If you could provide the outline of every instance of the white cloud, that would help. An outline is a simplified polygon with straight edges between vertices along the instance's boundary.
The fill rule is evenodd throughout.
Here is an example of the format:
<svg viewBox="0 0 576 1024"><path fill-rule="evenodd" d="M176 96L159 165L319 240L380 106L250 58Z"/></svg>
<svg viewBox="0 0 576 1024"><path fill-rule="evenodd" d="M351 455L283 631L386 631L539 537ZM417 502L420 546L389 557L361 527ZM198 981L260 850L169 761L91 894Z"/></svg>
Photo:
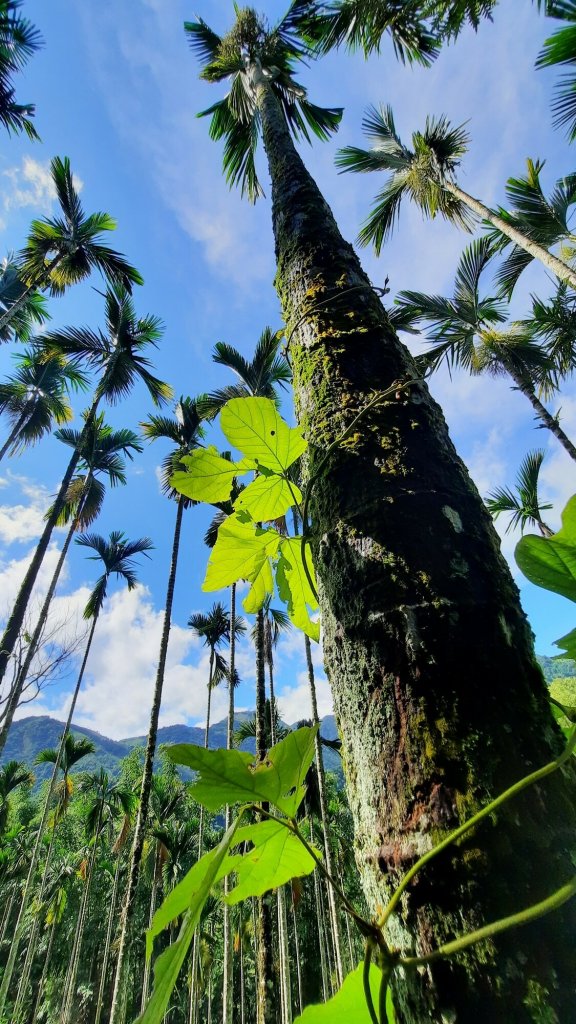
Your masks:
<svg viewBox="0 0 576 1024"><path fill-rule="evenodd" d="M278 696L278 703L281 717L286 723L293 724L302 719L311 719L312 713L309 684L307 672L298 672L295 685L285 685L281 687ZM330 686L326 678L317 675L315 680L318 711L321 720L325 715L333 714L333 704Z"/></svg>
<svg viewBox="0 0 576 1024"><path fill-rule="evenodd" d="M47 213L51 209L52 203L56 195L50 172L50 166L48 161L41 163L28 156L24 156L20 165L8 169L3 172L3 177L7 179L7 183L2 189L2 201L5 211L31 206L43 213Z"/></svg>
<svg viewBox="0 0 576 1024"><path fill-rule="evenodd" d="M18 542L26 542L38 538L42 533L45 525L44 516L53 499L53 495L44 485L38 484L26 477L9 472L6 481L2 486L15 485L28 501L26 504L5 504L0 506L0 540L8 545Z"/></svg>

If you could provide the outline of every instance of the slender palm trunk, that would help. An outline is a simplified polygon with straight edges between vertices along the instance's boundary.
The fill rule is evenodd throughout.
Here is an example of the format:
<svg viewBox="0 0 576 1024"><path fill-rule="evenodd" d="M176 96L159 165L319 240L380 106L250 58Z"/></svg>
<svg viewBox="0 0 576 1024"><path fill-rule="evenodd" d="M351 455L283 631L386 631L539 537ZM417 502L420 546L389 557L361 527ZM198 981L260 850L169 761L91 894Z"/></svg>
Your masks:
<svg viewBox="0 0 576 1024"><path fill-rule="evenodd" d="M576 447L561 428L557 419L553 417L538 398L535 393L532 385L524 380L521 375L513 372L510 368L506 367L507 371L514 380L516 386L532 405L538 419L551 431L561 444L572 459L576 462Z"/></svg>
<svg viewBox="0 0 576 1024"><path fill-rule="evenodd" d="M65 984L62 1005L61 1024L70 1024L76 991L76 985L81 951L88 912L90 892L102 820L103 804L101 803L98 816L93 845L89 860L88 868L75 934L69 969Z"/></svg>
<svg viewBox="0 0 576 1024"><path fill-rule="evenodd" d="M315 738L315 752L318 782L318 787L326 867L330 876L334 877L334 865L330 840L330 827L327 804L325 775L321 740L318 731ZM338 987L343 983L344 971L342 959L342 943L340 917L333 887L328 884L328 908L333 941L335 964ZM306 634L304 637L312 713L313 724L320 727L310 639Z"/></svg>
<svg viewBox="0 0 576 1024"><path fill-rule="evenodd" d="M302 975L300 955L300 949L298 931L298 925L294 895L294 891L292 889L291 898L291 906L294 937L294 943L297 981L298 995L298 1013L301 1014L303 1010Z"/></svg>
<svg viewBox="0 0 576 1024"><path fill-rule="evenodd" d="M108 915L105 943L100 975L100 980L96 1004L96 1012L94 1020L94 1024L100 1024L104 1003L104 995L105 993L112 938L116 916L116 908L122 855L118 851L113 887Z"/></svg>
<svg viewBox="0 0 576 1024"><path fill-rule="evenodd" d="M393 887L415 859L531 768L548 763L563 747L550 713L545 684L533 654L532 637L488 514L450 440L442 414L423 382L398 386L418 377L411 355L393 333L384 310L350 245L342 239L330 210L295 149L269 81L256 71L253 78L272 184L273 222L277 255L276 283L290 340L296 406L303 433L310 440L307 471L315 480L310 503L313 554L318 578L326 665L342 739L348 796L355 827L356 858L370 914L385 906ZM484 830L427 867L426 901L410 896L395 915L393 944L416 954L540 900L565 883L572 873L576 812L573 781L556 773L547 783L545 799L532 790L522 804L504 805L496 828ZM394 994L403 1024L455 1019L464 1024L484 1019L529 1024L531 992L542 993L543 1012L568 1020L573 1011L575 978L567 939L576 929L576 900L535 924L498 935L491 953L479 945L468 948L465 961L438 958L421 973L413 971L394 977ZM343 447L337 440L377 394L381 395Z"/></svg>
<svg viewBox="0 0 576 1024"><path fill-rule="evenodd" d="M0 462L4 458L7 453L17 441L22 429L30 418L32 410L29 409L30 401L27 401L23 410L15 425L10 433L8 438L0 450Z"/></svg>
<svg viewBox="0 0 576 1024"><path fill-rule="evenodd" d="M317 931L320 957L323 997L324 1003L332 996L329 975L329 969L326 944L325 939L325 924L323 908L323 899L321 883L318 871L314 871L314 885ZM314 832L311 815L309 819L310 840L313 845L314 842Z"/></svg>
<svg viewBox="0 0 576 1024"><path fill-rule="evenodd" d="M92 473L89 472L81 496L78 511L71 524L66 537L54 572L42 606L38 620L27 649L26 656L14 684L13 693L7 705L4 721L4 727L9 730L33 660L38 650L54 594L74 533L77 529L81 518L85 496L88 492L92 479Z"/></svg>
<svg viewBox="0 0 576 1024"><path fill-rule="evenodd" d="M576 288L576 274L572 268L562 260L552 254L545 248L532 240L525 234L494 213L490 208L449 180L442 179L440 185L447 192L462 202L480 218L490 223L517 245L543 264L557 277L569 283L572 288Z"/></svg>
<svg viewBox="0 0 576 1024"><path fill-rule="evenodd" d="M32 1015L30 1019L30 1024L36 1024L43 996L44 988L50 965L57 925L56 917L50 927L50 935L42 972L38 985L37 993Z"/></svg>
<svg viewBox="0 0 576 1024"><path fill-rule="evenodd" d="M132 916L142 857L152 781L153 768L169 638L183 514L184 510L184 501L181 497L178 501L166 598L165 610L153 701L151 710L139 805L130 860L128 884L122 908L120 931L110 1018L110 1024L119 1024L119 1016L128 934Z"/></svg>
<svg viewBox="0 0 576 1024"><path fill-rule="evenodd" d="M231 922L231 908L224 902L223 911L223 983L222 1006L222 1024L233 1024L234 1001L233 968L233 948ZM236 587L233 583L230 593L230 672L228 684L229 701L227 727L227 749L231 750L233 746L235 700L234 702L235 673ZM231 823L231 808L228 804L226 808L225 826L227 830ZM230 879L227 875L224 881L224 890L226 896L230 890Z"/></svg>
<svg viewBox="0 0 576 1024"><path fill-rule="evenodd" d="M101 397L105 393L107 383L113 374L119 354L119 349L108 360L101 379L97 387L94 400L86 416L85 423L61 483L60 488L51 508L51 512L18 594L0 644L0 687L3 681L8 664L24 621L26 610L45 554L54 528L64 506L69 485L79 460L87 436L92 427ZM6 719L0 731L0 754L2 753L14 712L21 694L16 687L11 699L12 712L10 720Z"/></svg>
<svg viewBox="0 0 576 1024"><path fill-rule="evenodd" d="M10 923L17 892L15 888L5 907L5 908L0 929L0 947L3 945L7 930Z"/></svg>
<svg viewBox="0 0 576 1024"><path fill-rule="evenodd" d="M256 1002L256 1024L268 1024L272 1019L273 1010L272 1003L271 955L272 945L272 921L269 903L261 897L256 900L256 947L257 951L256 980L257 997ZM258 611L256 621L256 708L255 712L256 726L256 755L258 760L264 760L266 754L265 689L265 640L263 611Z"/></svg>
<svg viewBox="0 0 576 1024"><path fill-rule="evenodd" d="M35 843L33 850L26 883L23 891L19 913L15 928L9 955L0 987L0 1021L4 1012L8 992L15 966L24 929L26 912L28 908L32 890L32 886L38 862L49 813L51 800L55 787L67 735L68 735L77 700L91 647L98 616L96 615L93 619L87 642L84 656L73 695L67 719L62 736L46 797ZM44 875L42 885L42 892L44 887L49 859L48 855L44 867Z"/></svg>

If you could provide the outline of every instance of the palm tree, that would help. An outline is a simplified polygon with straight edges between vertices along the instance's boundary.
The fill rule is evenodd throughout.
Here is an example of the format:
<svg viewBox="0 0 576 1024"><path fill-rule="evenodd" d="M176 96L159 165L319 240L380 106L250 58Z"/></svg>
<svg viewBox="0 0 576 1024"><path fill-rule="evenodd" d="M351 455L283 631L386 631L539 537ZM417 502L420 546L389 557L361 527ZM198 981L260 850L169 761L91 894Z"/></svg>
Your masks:
<svg viewBox="0 0 576 1024"><path fill-rule="evenodd" d="M501 513L510 513L511 517L505 532L520 527L522 533L527 524L537 526L543 536L553 536L553 532L542 518L542 512L553 507L550 503L541 503L538 492L538 477L545 455L544 451L539 450L528 453L522 462L517 474L515 491L510 488L497 488L485 499L486 506L495 520Z"/></svg>
<svg viewBox="0 0 576 1024"><path fill-rule="evenodd" d="M116 919L116 910L122 861L122 854L129 837L136 800L134 794L130 791L134 806L131 802L129 811L124 815L119 833L111 851L116 858L116 866L114 871L113 886L108 915L105 943L100 973L100 981L96 1005L96 1011L94 1024L100 1024L102 1014L104 1006L104 996L106 985L114 927Z"/></svg>
<svg viewBox="0 0 576 1024"><path fill-rule="evenodd" d="M29 341L35 328L50 319L46 306L46 299L39 292L29 292L25 302L13 316L9 325L0 330L0 342L6 342L12 340ZM13 306L26 288L19 275L17 264L12 254L3 259L0 265L0 311L3 313Z"/></svg>
<svg viewBox="0 0 576 1024"><path fill-rule="evenodd" d="M200 21L187 27L208 81L228 81L229 96L213 106L212 136L225 141L225 170L232 182L254 184L254 148L261 128L272 186L272 212L277 264L276 284L283 309L300 426L309 442L306 472L316 480L309 504L314 529L311 539L319 587L326 665L342 735L349 798L355 824L358 865L371 915L386 904L392 884L413 850L430 847L422 818L414 814L413 793L421 793L424 816L438 840L479 807L482 800L524 775L526 760L543 765L562 748L560 736L540 725L548 713L545 686L534 660L531 637L487 513L451 443L441 412L418 377L412 357L396 338L381 303L351 247L343 240L330 210L293 144L290 127L298 110L292 75L283 99L278 97L287 71L304 57L294 21L304 5L293 4L284 20L269 31L253 11L239 10L233 29L222 38ZM563 884L569 870L562 852L567 821L565 807L575 802L564 780L557 777L552 805L504 809L497 828L506 830L505 845L492 833L482 834L482 873L463 856L436 862L431 900L409 919L409 903L398 911L415 949L435 947L448 934L456 934L526 905L528 891L536 898ZM466 973L452 961L430 962L425 977L413 973L402 979L402 1008L407 1024L437 1015L447 1005L456 1016L512 1019L519 1003L511 978L482 969L480 952L470 947ZM525 928L514 933L514 954L523 956L522 983L547 991L546 1002L558 1016L570 1016L571 973L561 935L574 911L567 903L563 920L541 919L536 941ZM506 878L505 906L488 883L488 878ZM438 783L449 801L446 817L434 810ZM529 862L547 857L541 889ZM526 848L527 837L545 834L546 851ZM339 440L359 415L358 425L343 447ZM549 953L545 964L538 952L544 940ZM462 742L467 748L465 779L462 773ZM467 686L462 686L460 665L467 664ZM463 737L484 737L469 746Z"/></svg>
<svg viewBox="0 0 576 1024"><path fill-rule="evenodd" d="M70 525L42 605L37 623L28 643L26 654L14 683L3 719L4 727L8 730L22 694L35 656L39 648L53 597L75 531L87 529L98 516L104 500L105 488L98 476L106 474L112 487L126 482L124 457L132 459L132 452L142 452L142 447L136 434L128 429L114 430L104 422L104 414L99 414L89 424L83 440L79 431L69 428L57 431L55 436L80 454L78 473L70 482L64 506L57 520L57 525Z"/></svg>
<svg viewBox="0 0 576 1024"><path fill-rule="evenodd" d="M551 356L534 340L534 333L522 323L512 323L504 330L498 328L506 318L504 303L497 298L491 297L480 298L479 289L481 276L492 256L490 242L484 237L472 243L464 252L458 264L453 298L408 291L400 292L397 300L402 314L412 325L423 321L429 324L428 339L433 343L422 360L429 369L435 370L445 361L450 368L462 367L474 375L487 373L493 376L506 375L511 377L515 386L529 401L542 424L552 432L572 458L576 461L576 447L541 401L536 392L539 387L551 394L556 388L556 368Z"/></svg>
<svg viewBox="0 0 576 1024"><path fill-rule="evenodd" d="M22 69L32 54L42 46L42 39L39 32L28 19L21 16L18 12L23 0L0 0L0 122L8 132L25 132L29 139L38 140L39 136L30 118L34 117L35 109L34 104L19 104L15 102L15 91L10 77Z"/></svg>
<svg viewBox="0 0 576 1024"><path fill-rule="evenodd" d="M34 781L34 777L24 764L15 760L11 760L5 764L0 769L0 836L2 836L6 829L10 810L10 804L9 797L20 785L32 785Z"/></svg>
<svg viewBox="0 0 576 1024"><path fill-rule="evenodd" d="M39 855L40 844L47 820L49 804L62 758L66 752L69 741L69 732L99 615L106 597L110 578L114 575L124 580L131 591L138 583L133 558L138 554L146 554L153 546L149 538L143 538L133 541L128 540L121 531L112 531L108 541L96 534L84 534L77 538L76 543L97 553L89 559L102 562L104 570L96 582L84 610L84 618L92 620L84 655L73 694L62 739L54 760L54 768L45 803L27 883L23 895L19 918L15 930L11 950L0 989L0 1018L3 1010L22 934L24 914L30 891L30 885Z"/></svg>
<svg viewBox="0 0 576 1024"><path fill-rule="evenodd" d="M4 330L27 302L34 291L47 289L54 296L61 295L66 288L83 280L95 269L99 270L111 285L120 285L129 291L133 284L142 284L143 280L137 270L129 264L123 256L102 242L102 233L113 230L117 224L108 214L100 212L86 216L74 184L69 158L55 157L51 162L51 176L60 206L61 217L33 220L25 248L18 254L18 272L27 287L0 318L0 331Z"/></svg>
<svg viewBox="0 0 576 1024"><path fill-rule="evenodd" d="M76 984L84 933L86 925L89 897L99 839L101 834L107 823L120 813L125 817L130 814L133 807L134 799L132 792L124 788L116 781L111 781L104 769L100 768L98 772L86 776L81 783L82 792L87 793L89 797L85 824L92 846L85 877L85 881L72 950L62 999L61 1024L69 1024L73 1008Z"/></svg>
<svg viewBox="0 0 576 1024"><path fill-rule="evenodd" d="M459 187L455 179L455 173L468 146L469 137L463 126L453 127L445 116L427 119L424 131L412 133L412 151L402 143L397 132L391 107L370 108L363 120L364 133L373 141L369 151L349 146L337 152L336 163L342 170L359 172L382 171L391 172L376 200L376 204L357 238L362 245L373 244L377 255L391 233L398 218L402 199L407 196L414 200L426 217L439 215L469 231L476 216L493 226L491 238L495 248L503 249L514 243L512 252L499 273L503 293L510 294L521 271L535 258L541 261L554 275L576 287L576 273L569 264L548 251L548 247L563 239L572 237L566 220L569 207L576 201L576 174L558 182L550 199L544 196L538 179L543 164L529 161L527 179L509 179L507 193L514 207L511 212L499 209L497 213Z"/></svg>
<svg viewBox="0 0 576 1024"><path fill-rule="evenodd" d="M86 357L90 365L101 371L91 407L85 417L85 423L79 437L79 446L74 450L44 529L17 597L0 643L0 685L4 677L8 663L23 623L27 605L54 528L66 502L69 487L101 400L115 404L126 398L137 379L142 380L155 404L159 405L171 397L171 389L151 373L149 360L142 354L146 347L157 342L162 333L160 320L152 316L137 319L131 296L125 288L116 286L106 291L105 302L107 332L70 328L48 334L43 340L49 350L55 350L71 358ZM8 722L0 730L0 754L6 741Z"/></svg>
<svg viewBox="0 0 576 1024"><path fill-rule="evenodd" d="M208 694L204 747L208 748L209 740L211 698L212 690L225 679L229 679L229 665L218 650L224 644L229 644L232 636L230 617L221 602L216 602L207 613L200 612L192 614L188 620L188 625L196 636L203 640L203 645L209 649L209 671L207 687ZM246 632L246 625L240 617L236 617L234 622L233 633L236 640Z"/></svg>
<svg viewBox="0 0 576 1024"><path fill-rule="evenodd" d="M181 458L199 445L203 436L198 400L181 397L176 406L174 419L162 416L151 416L149 420L141 424L144 435L150 441L165 437L177 446L163 459L162 474L162 490L165 495L176 502L176 516L157 671L152 703L140 792L140 799L131 853L127 887L122 908L120 934L117 957L113 1002L117 1001L121 988L127 938L138 882L147 821L153 769L171 623L172 608L178 561L183 512L195 503L173 490L168 481L178 467Z"/></svg>
<svg viewBox="0 0 576 1024"><path fill-rule="evenodd" d="M250 361L232 346L222 342L216 343L213 353L213 361L230 369L238 376L238 382L205 396L202 406L205 415L210 418L216 415L227 401L234 398L253 396L269 398L278 403L277 385L283 386L291 381L291 371L288 363L280 351L281 339L267 326L258 339L253 357Z"/></svg>
<svg viewBox="0 0 576 1024"><path fill-rule="evenodd" d="M12 455L18 450L35 443L52 430L54 423L63 424L72 419L73 415L68 399L70 390L84 389L89 385L86 376L74 365L58 354L45 352L42 346L36 345L17 354L17 368L15 374L0 385L0 412L6 413L11 424L11 431L0 451L0 461L11 449Z"/></svg>

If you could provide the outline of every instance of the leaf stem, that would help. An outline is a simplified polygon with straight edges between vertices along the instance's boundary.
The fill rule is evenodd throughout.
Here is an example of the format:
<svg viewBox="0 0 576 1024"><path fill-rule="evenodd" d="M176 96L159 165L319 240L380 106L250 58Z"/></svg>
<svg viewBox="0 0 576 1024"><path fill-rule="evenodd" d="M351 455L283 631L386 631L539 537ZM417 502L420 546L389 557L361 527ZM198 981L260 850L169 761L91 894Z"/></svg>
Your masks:
<svg viewBox="0 0 576 1024"><path fill-rule="evenodd" d="M560 768L569 758L576 744L576 725L570 733L565 749L559 757L551 762L515 783L487 805L438 844L421 857L406 874L391 898L378 923L380 927L384 926L391 915L395 910L402 895L411 881L419 870L447 847L455 842L468 831L503 804L530 786L540 781Z"/></svg>
<svg viewBox="0 0 576 1024"><path fill-rule="evenodd" d="M374 944L373 940L369 938L366 942L363 966L363 986L366 1003L371 1018L372 1024L380 1024L380 1022L374 1006L370 985L370 971L372 956L372 952Z"/></svg>

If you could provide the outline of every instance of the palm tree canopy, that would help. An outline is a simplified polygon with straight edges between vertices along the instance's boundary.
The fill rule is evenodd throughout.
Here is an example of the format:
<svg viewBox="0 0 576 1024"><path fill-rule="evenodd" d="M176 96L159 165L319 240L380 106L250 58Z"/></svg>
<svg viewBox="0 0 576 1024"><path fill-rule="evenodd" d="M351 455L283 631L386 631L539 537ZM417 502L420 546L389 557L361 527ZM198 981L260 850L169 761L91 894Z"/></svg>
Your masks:
<svg viewBox="0 0 576 1024"><path fill-rule="evenodd" d="M64 775L68 774L73 766L86 756L94 752L95 747L93 742L84 738L77 739L69 732L65 739L64 745L60 759L60 768ZM56 763L59 751L55 748L47 748L40 752L35 759L35 764L46 763Z"/></svg>
<svg viewBox="0 0 576 1024"><path fill-rule="evenodd" d="M521 321L528 333L539 341L550 357L559 376L564 377L573 372L576 364L576 294L564 281L557 286L556 292L546 301L532 295L532 308L530 317Z"/></svg>
<svg viewBox="0 0 576 1024"><path fill-rule="evenodd" d="M476 29L483 18L489 18L497 0L425 0L416 4L411 0L333 0L333 2L317 2L306 6L312 10L302 15L302 33L323 52L342 45L351 50L362 48L366 54L379 49L383 35L390 35L397 57L403 62L418 62L428 66L438 54L442 38L454 38L467 22Z"/></svg>
<svg viewBox="0 0 576 1024"><path fill-rule="evenodd" d="M204 646L208 647L211 653L212 665L211 686L217 686L224 679L229 679L229 666L218 650L221 645L230 643L230 615L221 602L215 602L208 613L203 612L193 613L188 620L188 625L197 637L202 639ZM242 617L236 615L234 623L234 635L237 640L246 632L246 624Z"/></svg>
<svg viewBox="0 0 576 1024"><path fill-rule="evenodd" d="M32 291L27 297L25 302L6 325L0 329L0 341L10 341L13 337L21 341L28 341L35 327L44 323L50 319L45 299L40 293ZM0 269L0 314L4 313L11 308L16 301L20 299L26 290L26 286L19 274L17 264L13 256L8 256L2 262Z"/></svg>
<svg viewBox="0 0 576 1024"><path fill-rule="evenodd" d="M61 355L47 351L40 345L35 345L16 354L17 368L12 377L0 385L0 412L5 412L14 426L26 413L26 419L19 431L14 450L36 442L52 430L54 422L65 423L72 419L73 413L68 400L71 390L85 390L89 383L86 375Z"/></svg>
<svg viewBox="0 0 576 1024"><path fill-rule="evenodd" d="M165 438L173 442L177 446L162 460L161 477L162 493L173 500L182 500L186 508L197 503L175 491L169 482L172 475L180 468L180 461L182 457L201 445L205 433L202 425L203 413L203 404L207 397L203 395L195 398L181 396L175 407L175 418L165 416L155 415L140 424L144 437L149 441Z"/></svg>
<svg viewBox="0 0 576 1024"><path fill-rule="evenodd" d="M546 15L567 22L567 26L558 30L547 39L536 63L537 68L558 65L574 65L576 61L576 0L548 0L546 7ZM576 140L576 76L572 72L561 77L556 89L556 95L552 105L555 127L567 126L570 141Z"/></svg>
<svg viewBox="0 0 576 1024"><path fill-rule="evenodd" d="M200 405L203 415L208 419L213 418L230 399L253 396L269 398L279 404L276 386L291 382L291 371L288 362L280 352L281 338L267 326L258 339L253 358L249 360L231 345L221 342L215 345L213 353L214 362L232 369L239 379L236 384L229 385L206 396Z"/></svg>
<svg viewBox="0 0 576 1024"><path fill-rule="evenodd" d="M130 292L120 284L108 287L105 296L105 311L106 331L95 331L89 328L67 328L45 334L41 340L48 350L54 349L70 357L85 358L90 366L106 371L109 366L111 371L104 373L96 390L96 395L105 398L110 404L116 404L126 398L138 377L143 381L155 405L161 405L173 395L169 385L161 381L150 372L151 363L142 353L150 345L156 346L163 333L163 327L160 318L153 316L137 317Z"/></svg>
<svg viewBox="0 0 576 1024"><path fill-rule="evenodd" d="M39 32L28 19L21 16L19 10L23 0L0 0L0 121L9 133L24 131L31 140L40 138L30 119L35 113L34 104L19 104L15 102L15 91L11 81L11 75L19 71L27 62L31 55L41 47L42 39Z"/></svg>
<svg viewBox="0 0 576 1024"><path fill-rule="evenodd" d="M78 789L88 797L88 804L85 817L85 826L87 834L96 838L101 830L114 818L120 814L127 816L131 815L134 809L136 798L134 793L122 785L116 780L110 780L108 773L102 767L96 772L84 775Z"/></svg>
<svg viewBox="0 0 576 1024"><path fill-rule="evenodd" d="M130 591L138 584L134 556L138 554L147 554L153 547L151 540L145 537L130 542L121 531L112 531L108 540L97 534L83 534L76 538L76 544L95 550L96 554L88 557L95 561L102 560L105 570L96 582L83 613L85 619L93 618L98 615L106 596L109 578L113 574L125 580Z"/></svg>
<svg viewBox="0 0 576 1024"><path fill-rule="evenodd" d="M271 28L252 8L236 6L236 21L230 32L220 38L203 20L185 23L185 29L192 49L203 65L201 77L210 82L230 81L230 89L226 96L198 116L211 116L210 135L213 140L224 139L224 166L226 178L230 185L239 185L252 202L263 194L256 170L255 161L260 125L254 82L255 69L268 80L294 138L311 140L311 135L324 140L337 130L342 114L341 108L320 108L309 101L305 90L293 77L296 66L312 56L310 48L298 34L302 16L310 5L309 0L293 0L284 18Z"/></svg>
<svg viewBox="0 0 576 1024"><path fill-rule="evenodd" d="M544 451L539 450L528 453L522 462L517 475L515 491L509 488L497 488L487 497L485 504L495 520L501 513L510 513L511 517L505 532L519 527L522 533L527 525L545 526L542 520L542 512L553 507L548 503L544 504L539 501L538 482L539 474L545 455Z"/></svg>
<svg viewBox="0 0 576 1024"><path fill-rule="evenodd" d="M403 144L397 132L391 106L369 107L362 123L364 132L373 143L369 150L347 147L338 151L335 164L344 172L391 171L383 188L376 196L373 211L366 220L358 236L359 243L363 245L373 244L377 255L393 230L399 216L402 197L409 196L426 215L433 218L438 214L468 231L473 223L472 215L462 202L443 188L443 181L452 181L457 167L468 146L469 137L463 126L453 127L445 117L427 118L424 131L412 133L412 151Z"/></svg>
<svg viewBox="0 0 576 1024"><path fill-rule="evenodd" d="M15 760L11 760L0 767L0 801L6 801L9 795L20 785L31 785L34 781L34 775L24 764Z"/></svg>
<svg viewBox="0 0 576 1024"><path fill-rule="evenodd" d="M569 215L576 200L576 174L569 175L557 181L549 196L545 195L540 178L545 162L528 159L525 177L509 178L506 188L506 195L511 208L498 208L497 215L513 227L519 230L531 240L548 249L559 242L574 241L569 225ZM496 275L503 295L510 296L522 272L535 258L524 249L512 243L510 239L496 228L490 228L488 235L495 250L503 251L511 249ZM566 252L569 257L574 257L573 247Z"/></svg>
<svg viewBox="0 0 576 1024"><path fill-rule="evenodd" d="M86 216L74 184L69 158L55 157L51 162L51 174L61 213L61 217L40 219L32 222L26 245L19 255L18 263L22 278L36 287L49 288L51 295L60 295L67 287L84 279L95 269L99 270L111 284L121 284L127 291L134 284L142 284L143 280L138 271L120 254L102 242L103 234L115 229L117 223L106 213L98 212Z"/></svg>

